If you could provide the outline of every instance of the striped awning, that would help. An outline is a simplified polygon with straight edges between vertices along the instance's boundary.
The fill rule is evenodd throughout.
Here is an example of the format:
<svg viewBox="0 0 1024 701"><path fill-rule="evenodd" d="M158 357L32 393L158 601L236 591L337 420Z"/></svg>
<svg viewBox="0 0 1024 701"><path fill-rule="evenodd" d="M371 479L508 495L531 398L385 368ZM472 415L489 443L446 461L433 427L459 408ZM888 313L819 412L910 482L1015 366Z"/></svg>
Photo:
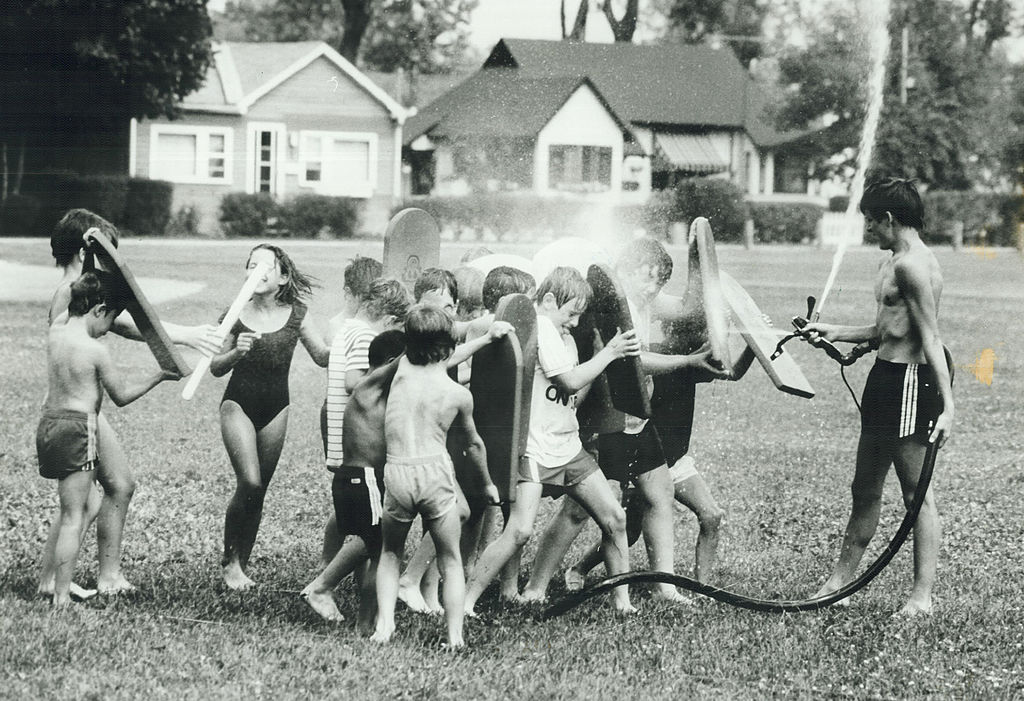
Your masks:
<svg viewBox="0 0 1024 701"><path fill-rule="evenodd" d="M698 173L715 173L727 171L729 167L728 158L719 152L710 138L702 135L657 133L654 138L662 154L675 169Z"/></svg>

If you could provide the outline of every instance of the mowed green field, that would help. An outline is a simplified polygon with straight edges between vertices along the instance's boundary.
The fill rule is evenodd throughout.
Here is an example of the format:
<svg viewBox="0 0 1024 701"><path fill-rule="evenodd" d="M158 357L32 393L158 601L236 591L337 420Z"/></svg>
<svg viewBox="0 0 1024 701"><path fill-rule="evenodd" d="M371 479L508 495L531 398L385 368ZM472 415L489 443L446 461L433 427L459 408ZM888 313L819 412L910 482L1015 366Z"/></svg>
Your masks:
<svg viewBox="0 0 1024 701"><path fill-rule="evenodd" d="M245 594L227 592L218 580L224 509L234 483L216 422L224 379L207 378L191 402L180 400L180 386L164 385L126 409L107 408L139 479L123 545L125 573L141 590L134 596L88 602L56 616L34 593L39 553L56 504L54 483L38 478L33 435L45 386L45 302L0 303L0 401L0 698L530 698L697 697L1018 698L1024 695L1024 513L1021 428L1023 423L1024 260L1013 250L937 250L947 281L940 317L943 338L958 360L957 421L953 437L940 455L934 480L944 531L934 616L908 621L891 619L910 591L911 545L846 609L784 615L752 613L699 598L693 607L657 605L638 587L639 616L621 620L598 599L555 621L540 622L537 609L501 608L492 591L480 602L481 620L467 623L468 650L454 655L442 649L443 622L399 609L396 640L383 648L359 636L349 622L334 626L321 621L296 594L318 571L323 526L330 510L329 475L323 468L317 417L326 376L300 349L293 363L291 425L249 571L260 587ZM715 584L759 597L798 598L812 594L832 566L847 516L858 416L834 362L804 344L789 346L818 394L809 401L779 393L756 364L742 381L700 386L692 454L727 516ZM202 293L159 305L160 314L181 324L214 321L242 283L247 244L127 240L121 250L137 275L206 283ZM832 253L810 248L720 248L720 266L739 280L780 328L804 309L806 295L821 293ZM341 270L355 252L380 258L381 243L284 243L299 265L324 283L310 307L323 327L340 306ZM874 312L872 278L883 252L857 248L848 252L823 320L869 324ZM878 534L867 556L873 559L897 528L902 510L894 477L889 480ZM128 374L141 374L155 363L143 344L110 338L116 361ZM48 265L46 241L0 241L0 260ZM676 536L676 570L689 573L697 524L689 512L678 510ZM90 533L75 579L86 585L95 579L95 537ZM996 354L991 386L976 378L971 369L986 348ZM341 610L354 619L355 594L349 581L338 590ZM846 373L859 395L871 361L866 358ZM446 243L441 262L454 265L465 247ZM678 265L668 291L685 289L685 265ZM640 545L632 551L634 569L647 567ZM532 249L495 245L493 249L532 255ZM597 537L592 527L572 554ZM554 508L544 503L541 525Z"/></svg>

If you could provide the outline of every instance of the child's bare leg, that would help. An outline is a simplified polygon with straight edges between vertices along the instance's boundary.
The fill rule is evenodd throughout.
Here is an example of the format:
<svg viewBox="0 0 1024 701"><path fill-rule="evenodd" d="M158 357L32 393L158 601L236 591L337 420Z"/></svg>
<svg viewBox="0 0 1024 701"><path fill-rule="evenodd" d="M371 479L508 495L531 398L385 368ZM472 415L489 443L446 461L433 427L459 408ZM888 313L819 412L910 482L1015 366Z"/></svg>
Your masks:
<svg viewBox="0 0 1024 701"><path fill-rule="evenodd" d="M382 549L376 572L376 586L378 610L375 631L371 639L377 642L388 642L396 629L394 617L398 593L400 560L411 523L397 520L385 512L382 517Z"/></svg>
<svg viewBox="0 0 1024 701"><path fill-rule="evenodd" d="M314 580L303 589L300 595L318 615L329 621L341 621L345 619L338 609L333 597L333 590L348 574L362 568L367 558L366 548L361 538L354 538L341 547L329 564Z"/></svg>
<svg viewBox="0 0 1024 701"><path fill-rule="evenodd" d="M542 485L538 483L520 482L517 488L517 497L512 506L509 520L501 535L488 546L479 558L466 587L465 602L465 612L469 615L475 615L474 607L477 601L489 584L515 553L519 552L532 535L534 525L542 494Z"/></svg>
<svg viewBox="0 0 1024 701"><path fill-rule="evenodd" d="M377 562L379 558L369 558L363 568L363 573L359 581L359 608L357 618L357 630L366 635L372 635L378 612L376 585Z"/></svg>
<svg viewBox="0 0 1024 701"><path fill-rule="evenodd" d="M602 532L602 550L609 575L621 574L629 570L629 556L626 531L626 514L615 498L601 471L595 471L568 490L568 495L579 503L597 523ZM631 604L627 586L618 586L613 591L613 604L618 611L631 614L637 610Z"/></svg>
<svg viewBox="0 0 1024 701"><path fill-rule="evenodd" d="M855 474L851 487L852 499L852 510L846 528L838 560L829 578L816 593L815 597L825 596L838 590L853 579L864 552L875 532L878 524L882 494L885 478L892 461L892 441L878 436L862 434L859 442Z"/></svg>
<svg viewBox="0 0 1024 701"><path fill-rule="evenodd" d="M424 532L399 581L398 597L413 611L423 613L430 613L430 607L424 598L420 588L424 575L434 560L435 550L433 541L428 536L425 528Z"/></svg>
<svg viewBox="0 0 1024 701"><path fill-rule="evenodd" d="M463 628L465 597L465 583L459 544L461 533L461 520L456 509L451 509L444 515L426 522L426 526L434 542L438 566L444 581L443 592L444 611L448 632L448 642L451 649L464 647Z"/></svg>
<svg viewBox="0 0 1024 701"><path fill-rule="evenodd" d="M61 513L60 527L55 546L55 559L56 567L54 589L52 602L55 607L65 607L70 604L70 584L81 541L81 536L85 523L85 513L93 478L93 472L76 472L58 482Z"/></svg>
<svg viewBox="0 0 1024 701"><path fill-rule="evenodd" d="M61 525L61 511L58 505L57 512L52 522L44 548L40 571L37 593L44 596L52 596L54 591L56 570L55 561L55 549ZM89 492L83 526L81 530L80 547L86 536L90 526L96 518L102 503L103 493L102 487L94 482L94 486ZM70 585L70 593L72 597L82 600L86 600L96 595L97 590L84 588L72 581Z"/></svg>
<svg viewBox="0 0 1024 701"><path fill-rule="evenodd" d="M641 525L651 570L669 573L674 573L674 514L673 510L674 492L671 475L666 464L653 469L636 477L636 485L642 505L642 521ZM657 583L652 586L652 595L656 598L672 601L679 601L685 599L672 584Z"/></svg>
<svg viewBox="0 0 1024 701"><path fill-rule="evenodd" d="M545 529L538 546L537 554L532 565L529 579L522 595L525 601L540 601L545 598L550 581L571 546L590 517L586 510L571 499L563 499L558 512Z"/></svg>
<svg viewBox="0 0 1024 701"><path fill-rule="evenodd" d="M674 484L674 498L686 507L698 517L699 531L695 549L694 579L700 582L707 582L716 565L721 524L724 517L724 511L718 506L701 475L696 473Z"/></svg>
<svg viewBox="0 0 1024 701"><path fill-rule="evenodd" d="M929 487L914 526L914 583L910 597L899 613L906 615L930 614L932 610L931 594L936 575L937 561L941 538L941 525L934 497L934 489ZM913 502L925 456L927 446L912 439L904 439L898 446L894 456L895 469L900 481L905 505L909 508Z"/></svg>
<svg viewBox="0 0 1024 701"><path fill-rule="evenodd" d="M236 476L236 488L228 506L225 517L224 556L222 562L224 581L230 589L247 589L255 583L244 572L259 528L266 489L280 456L287 424L287 410L283 411L257 434L250 420L234 402L228 401L221 405L221 425L224 442Z"/></svg>
<svg viewBox="0 0 1024 701"><path fill-rule="evenodd" d="M342 547L344 542L344 537L339 533L335 514L332 512L324 529L324 539L321 557L322 567L327 567L337 554Z"/></svg>
<svg viewBox="0 0 1024 701"><path fill-rule="evenodd" d="M97 518L97 539L98 561L97 591L102 594L112 594L134 590L134 586L121 573L121 555L123 531L130 502L136 487L135 479L129 467L126 456L117 437L104 414L100 412L97 417L97 452L98 456L96 476L103 488L104 494Z"/></svg>

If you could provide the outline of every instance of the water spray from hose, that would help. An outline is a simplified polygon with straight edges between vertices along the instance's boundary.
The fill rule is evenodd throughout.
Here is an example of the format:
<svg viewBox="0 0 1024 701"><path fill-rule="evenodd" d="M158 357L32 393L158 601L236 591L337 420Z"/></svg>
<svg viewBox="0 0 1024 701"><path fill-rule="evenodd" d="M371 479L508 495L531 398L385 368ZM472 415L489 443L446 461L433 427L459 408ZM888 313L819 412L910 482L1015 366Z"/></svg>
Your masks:
<svg viewBox="0 0 1024 701"><path fill-rule="evenodd" d="M849 242L851 232L857 217L859 203L863 194L867 169L870 164L882 108L887 55L889 47L888 27L890 4L888 0L861 0L859 4L868 28L867 39L870 64L867 111L859 146L856 167L845 217L848 230L840 239L833 258L832 266L823 291L819 297L810 319L816 322L832 288Z"/></svg>

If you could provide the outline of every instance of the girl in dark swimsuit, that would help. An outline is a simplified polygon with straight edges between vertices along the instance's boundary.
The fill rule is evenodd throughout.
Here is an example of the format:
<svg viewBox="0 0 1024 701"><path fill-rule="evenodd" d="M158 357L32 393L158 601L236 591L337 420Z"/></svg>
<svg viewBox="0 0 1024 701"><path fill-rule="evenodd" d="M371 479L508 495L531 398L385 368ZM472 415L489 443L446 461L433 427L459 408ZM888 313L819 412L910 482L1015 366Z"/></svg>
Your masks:
<svg viewBox="0 0 1024 701"><path fill-rule="evenodd" d="M224 350L211 360L211 371L216 377L232 372L220 406L220 420L223 439L236 476L236 489L227 507L222 565L225 584L232 589L247 589L255 583L244 573L261 521L265 493L278 463L286 433L289 401L288 378L291 360L296 344L300 339L317 365L327 367L330 349L307 315L303 300L311 294L312 280L296 269L289 256L276 246L261 243L250 252L246 270L252 271L260 261L272 266L261 280L225 341Z"/></svg>

